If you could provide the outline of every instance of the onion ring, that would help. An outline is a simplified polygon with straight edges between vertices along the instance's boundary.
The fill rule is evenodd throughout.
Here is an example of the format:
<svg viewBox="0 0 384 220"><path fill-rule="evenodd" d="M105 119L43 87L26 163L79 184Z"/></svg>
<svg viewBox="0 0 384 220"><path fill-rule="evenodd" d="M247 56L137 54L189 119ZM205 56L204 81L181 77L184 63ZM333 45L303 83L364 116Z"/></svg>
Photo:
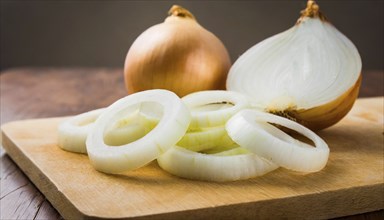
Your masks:
<svg viewBox="0 0 384 220"><path fill-rule="evenodd" d="M178 146L174 146L157 159L159 166L166 171L172 174L183 178L199 180L222 182L227 181L243 180L263 175L278 168L277 165L255 154L247 152L245 149L241 150L237 148L215 154L206 154L195 152Z"/></svg>
<svg viewBox="0 0 384 220"><path fill-rule="evenodd" d="M219 127L206 128L195 131L188 131L177 144L178 146L194 151L204 151L209 150L216 147L224 147L231 146L235 144L232 139L228 136L227 132L224 126L217 126Z"/></svg>
<svg viewBox="0 0 384 220"><path fill-rule="evenodd" d="M80 114L69 118L60 123L58 127L58 146L64 150L72 152L81 153L87 154L86 145L86 139L90 130L94 127L94 122L104 110L104 108L102 108Z"/></svg>
<svg viewBox="0 0 384 220"><path fill-rule="evenodd" d="M183 97L182 100L188 107L191 110L192 118L190 126L191 129L198 128L209 127L213 127L217 126L224 125L229 118L239 111L250 106L249 101L247 97L237 92L221 90L209 90L207 91L203 91L192 93L188 95ZM229 104L230 107L226 106L223 108L215 109L213 110L205 108L206 107L215 104Z"/></svg>
<svg viewBox="0 0 384 220"><path fill-rule="evenodd" d="M129 95L117 101L108 107L99 117L95 122L94 128L89 134L86 143L89 159L96 170L106 173L120 173L124 171L132 170L143 166L149 163L178 142L186 132L191 119L191 117L188 109L178 96L170 91L157 89L155 90L149 90ZM162 107L162 116L156 126L147 134L136 141L119 146L111 146L106 144L104 140L105 132L112 122L116 121L127 113L130 113L146 103L156 103Z"/></svg>
<svg viewBox="0 0 384 220"><path fill-rule="evenodd" d="M239 112L228 121L226 125L226 129L230 137L239 145L258 155L270 160L278 165L288 169L303 172L316 172L324 168L327 162L329 155L329 149L327 144L316 134L307 128L295 122L285 118L268 113L247 109ZM293 130L303 135L313 141L315 148L307 144L293 138L269 123L280 125Z"/></svg>

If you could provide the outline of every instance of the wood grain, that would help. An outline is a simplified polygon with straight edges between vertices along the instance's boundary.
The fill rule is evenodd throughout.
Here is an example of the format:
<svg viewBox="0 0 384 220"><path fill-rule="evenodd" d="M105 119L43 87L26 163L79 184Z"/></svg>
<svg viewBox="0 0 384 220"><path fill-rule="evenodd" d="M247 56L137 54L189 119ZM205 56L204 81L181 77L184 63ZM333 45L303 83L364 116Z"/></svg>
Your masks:
<svg viewBox="0 0 384 220"><path fill-rule="evenodd" d="M0 72L0 94L1 124L11 121L30 118L52 117L76 114L92 109L104 106L125 95L125 90L122 78L123 70L119 69L93 68L60 69L54 68L19 68ZM1 183L1 206L0 219L63 219L33 184L0 147ZM383 96L383 71L364 71L360 97ZM384 219L384 211L377 211L364 214L344 217L340 219ZM24 199L18 199L20 194Z"/></svg>
<svg viewBox="0 0 384 220"><path fill-rule="evenodd" d="M53 118L11 122L2 126L3 144L8 153L26 174L47 197L65 219L85 219L90 218L107 219L138 218L162 219L167 218L178 219L182 217L186 219L205 218L245 219L292 218L297 219L330 218L384 209L384 161L382 157L384 152L383 139L383 97L358 100L350 114L335 126L319 133L330 146L331 154L326 168L317 173L307 174L292 172L281 168L267 175L249 180L226 183L216 183L187 180L173 176L161 170L155 162L137 170L119 175L107 175L96 171L90 164L87 156L64 151L57 146L57 125L64 118Z"/></svg>

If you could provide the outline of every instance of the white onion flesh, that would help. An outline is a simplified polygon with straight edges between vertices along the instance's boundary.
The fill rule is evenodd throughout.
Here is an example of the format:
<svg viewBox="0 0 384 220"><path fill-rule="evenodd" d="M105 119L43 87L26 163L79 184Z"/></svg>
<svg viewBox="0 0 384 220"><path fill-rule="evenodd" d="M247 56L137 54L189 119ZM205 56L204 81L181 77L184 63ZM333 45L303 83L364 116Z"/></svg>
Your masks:
<svg viewBox="0 0 384 220"><path fill-rule="evenodd" d="M117 121L114 126L108 129L105 133L104 140L107 145L116 146L122 145L126 143L132 142L142 137L155 127L158 122L154 122L150 120L138 110L133 112L128 116Z"/></svg>
<svg viewBox="0 0 384 220"><path fill-rule="evenodd" d="M280 166L288 169L303 172L317 172L324 168L327 162L329 155L329 149L327 144L320 137L310 130L299 124L288 119L271 114L250 109L246 109L239 112L228 121L226 125L226 129L230 137L239 145L262 157L270 160ZM312 141L316 147L312 147L304 142L298 141L269 123L280 125L293 130L303 135Z"/></svg>
<svg viewBox="0 0 384 220"><path fill-rule="evenodd" d="M162 169L174 175L184 178L217 182L241 180L256 177L267 173L281 166L288 169L303 172L315 172L325 168L329 154L329 149L326 143L318 136L310 130L295 122L272 114L249 108L249 103L246 97L235 92L217 91L209 91L194 93L182 100L172 91L158 89L136 93L123 98L104 109L99 109L81 114L70 118L62 122L58 128L58 145L65 150L83 153L87 153L91 163L97 171L113 174L131 170L141 167L156 159ZM315 147L295 139L271 124L282 126L295 131L313 141ZM189 124L195 119L195 127Z"/></svg>
<svg viewBox="0 0 384 220"><path fill-rule="evenodd" d="M166 171L174 175L185 178L190 179L221 182L226 181L231 181L247 179L263 175L278 168L277 165L267 160L252 153L247 153L243 150L231 149L228 153L222 152L215 154L206 154L195 152L178 146L174 146L157 159L159 166Z"/></svg>
<svg viewBox="0 0 384 220"><path fill-rule="evenodd" d="M227 80L227 90L236 91L250 96L256 106L274 110L297 109L307 109L325 104L336 99L353 86L358 79L361 72L362 64L360 56L354 44L331 24L318 18L305 17L298 24L286 31L271 37L255 45L241 55L231 68Z"/></svg>
<svg viewBox="0 0 384 220"><path fill-rule="evenodd" d="M247 97L239 93L230 91L220 90L209 90L207 91L203 91L192 93L182 98L183 102L187 105L191 112L192 118L190 126L189 125L190 129L208 127L213 127L217 126L224 125L229 118L242 109L249 107L249 102Z"/></svg>
<svg viewBox="0 0 384 220"><path fill-rule="evenodd" d="M98 109L83 113L69 118L60 123L58 127L58 146L63 149L67 151L79 153L87 153L86 146L86 139L90 130L94 127L94 122L98 117L104 110L104 108Z"/></svg>
<svg viewBox="0 0 384 220"><path fill-rule="evenodd" d="M235 144L232 139L228 136L227 132L224 126L217 126L219 127L205 128L201 129L197 131L188 131L177 144L177 145L190 150L195 151L205 151L217 147L224 147L231 146Z"/></svg>
<svg viewBox="0 0 384 220"><path fill-rule="evenodd" d="M97 170L107 173L119 173L125 171L136 169L149 163L178 142L185 133L187 129L191 119L190 113L188 109L178 96L171 91L157 89L159 90L148 90L143 92L132 94L117 101L108 107L99 117L95 122L94 128L89 134L86 143L88 153L91 163ZM147 134L138 140L119 146L111 146L106 144L104 139L106 131L115 125L113 123L138 109L145 108L151 108L161 106L162 115L157 125Z"/></svg>

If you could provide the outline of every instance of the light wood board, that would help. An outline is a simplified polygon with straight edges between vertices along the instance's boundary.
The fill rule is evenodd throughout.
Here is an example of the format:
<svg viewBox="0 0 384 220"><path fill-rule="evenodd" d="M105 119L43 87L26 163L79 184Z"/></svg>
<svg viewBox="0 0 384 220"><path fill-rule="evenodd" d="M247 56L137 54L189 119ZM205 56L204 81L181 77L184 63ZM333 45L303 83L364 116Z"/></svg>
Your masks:
<svg viewBox="0 0 384 220"><path fill-rule="evenodd" d="M156 162L137 170L119 175L108 175L95 171L90 164L86 155L71 153L59 149L56 144L57 135L56 130L58 124L63 118L36 119L11 122L2 126L2 140L5 150L59 212L66 219L114 219L126 218L149 219L195 219L212 217L230 219L239 219L312 218L330 218L384 209L384 188L383 97L358 100L349 115L336 125L318 133L329 145L331 152L327 166L321 172L309 174L297 173L280 168L264 176L247 180L225 183L217 183L188 180L172 176L159 168Z"/></svg>

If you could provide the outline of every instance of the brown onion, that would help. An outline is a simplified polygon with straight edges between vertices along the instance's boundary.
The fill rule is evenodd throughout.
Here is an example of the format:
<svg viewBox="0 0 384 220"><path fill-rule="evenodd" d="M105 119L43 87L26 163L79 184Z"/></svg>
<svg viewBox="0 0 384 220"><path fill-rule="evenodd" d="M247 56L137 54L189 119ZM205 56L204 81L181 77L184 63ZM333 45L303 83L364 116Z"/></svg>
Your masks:
<svg viewBox="0 0 384 220"><path fill-rule="evenodd" d="M163 23L152 26L141 34L134 42L128 52L126 57L124 70L125 84L129 94L145 90L158 88L170 90L181 96L194 92L204 90L225 89L225 85L227 74L231 65L230 57L224 45L216 36L199 25L192 14L187 10L179 6L175 5L169 10L169 15Z"/></svg>

